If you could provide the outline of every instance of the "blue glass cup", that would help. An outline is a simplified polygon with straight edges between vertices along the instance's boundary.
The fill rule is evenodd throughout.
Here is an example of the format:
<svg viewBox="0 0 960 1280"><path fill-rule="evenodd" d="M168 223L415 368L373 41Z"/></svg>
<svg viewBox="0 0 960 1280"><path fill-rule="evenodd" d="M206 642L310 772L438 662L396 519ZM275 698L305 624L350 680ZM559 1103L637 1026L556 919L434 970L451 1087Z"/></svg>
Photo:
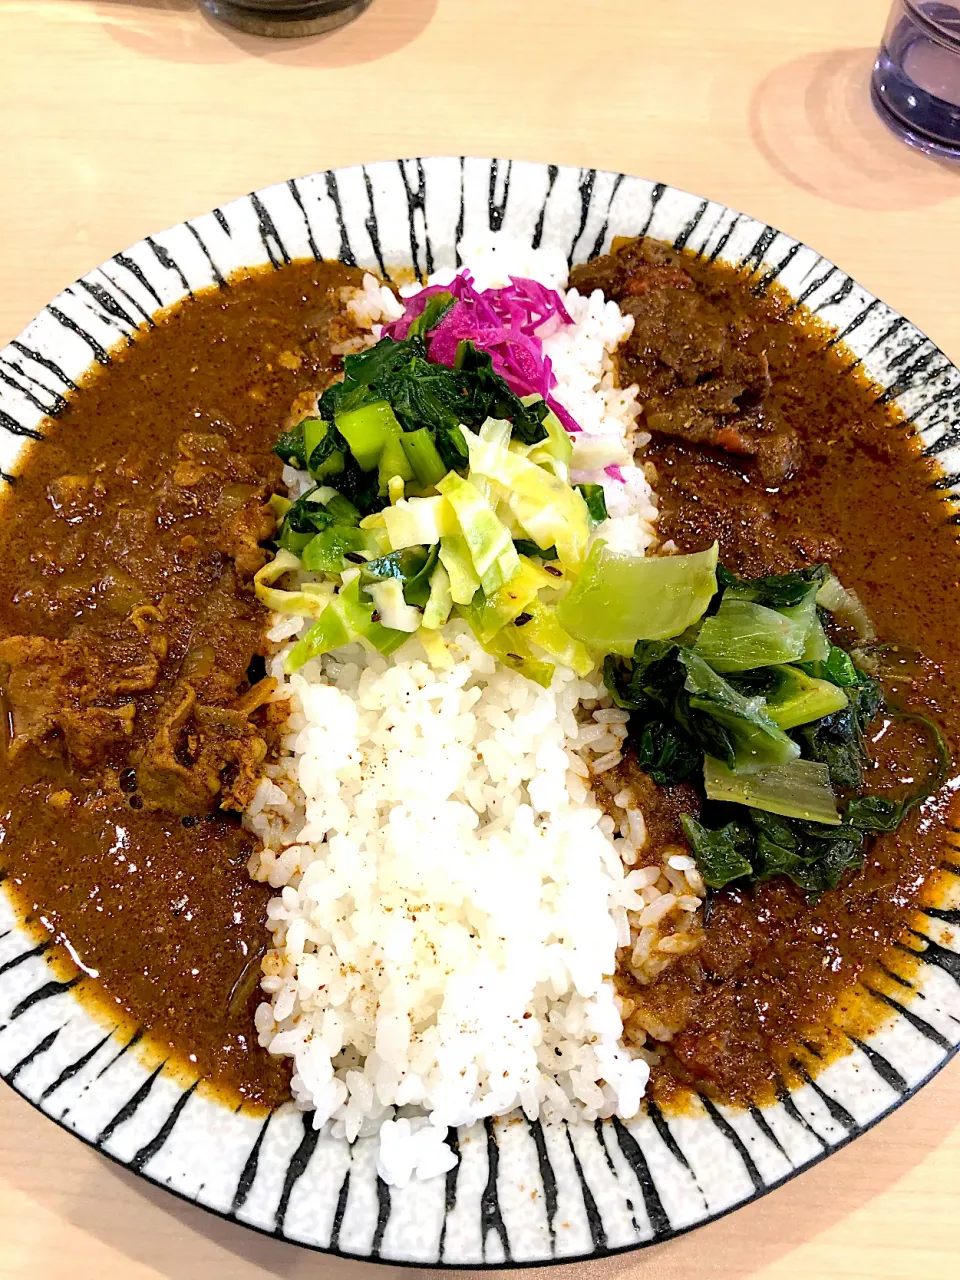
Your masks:
<svg viewBox="0 0 960 1280"><path fill-rule="evenodd" d="M874 104L884 121L907 143L929 154L950 159L960 159L960 10L956 5L938 0L894 0L873 74L871 87Z"/></svg>
<svg viewBox="0 0 960 1280"><path fill-rule="evenodd" d="M360 15L372 0L201 0L202 5L212 16L250 34L287 38L307 36L327 32L344 25Z"/></svg>

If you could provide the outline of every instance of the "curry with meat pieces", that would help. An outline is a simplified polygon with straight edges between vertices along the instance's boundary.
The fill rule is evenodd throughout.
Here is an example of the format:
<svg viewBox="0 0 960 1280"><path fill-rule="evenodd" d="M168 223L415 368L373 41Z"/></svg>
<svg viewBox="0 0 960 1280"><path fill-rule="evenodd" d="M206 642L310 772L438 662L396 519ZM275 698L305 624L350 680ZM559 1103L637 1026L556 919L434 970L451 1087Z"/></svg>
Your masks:
<svg viewBox="0 0 960 1280"><path fill-rule="evenodd" d="M288 1093L284 1068L257 1046L253 1025L268 889L246 875L252 840L238 823L277 736L280 715L263 672L266 615L251 590L276 524L267 500L279 486L279 464L270 449L292 402L333 378L338 362L330 348L346 334L339 289L360 282L360 272L337 264L301 264L245 275L173 308L89 379L23 463L0 520L0 671L6 732L0 787L0 855L3 872L32 920L83 966L91 994L147 1032L155 1047L219 1088L252 1103L274 1104ZM774 289L759 293L732 271L649 241L631 241L571 273L573 287L602 290L636 321L618 356L621 383L637 382L661 501L660 534L690 552L719 539L723 563L736 574L772 573L825 561L860 595L889 648L881 659L888 696L937 720L952 750L957 747L960 657L950 606L959 591L955 528L907 426L882 404L841 347ZM653 1022L674 1034L653 1074L661 1096L688 1084L726 1099L759 1099L790 1075L798 1044L818 1041L843 994L893 947L943 855L949 798L943 790L894 832L871 841L865 867L814 903L785 880L714 895L701 946L644 987L623 970L617 979L629 1030ZM655 786L628 757L607 780L610 798L628 782L642 796L653 846L684 843L679 816L698 807L692 788ZM897 793L916 772L926 746L909 725L882 720L874 737L872 790Z"/></svg>

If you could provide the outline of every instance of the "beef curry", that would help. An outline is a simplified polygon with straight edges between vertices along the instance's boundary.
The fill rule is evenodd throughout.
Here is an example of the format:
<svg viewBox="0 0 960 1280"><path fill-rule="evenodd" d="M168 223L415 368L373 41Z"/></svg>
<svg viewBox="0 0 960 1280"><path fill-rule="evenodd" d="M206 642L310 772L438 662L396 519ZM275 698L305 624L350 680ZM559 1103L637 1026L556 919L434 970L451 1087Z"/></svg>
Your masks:
<svg viewBox="0 0 960 1280"><path fill-rule="evenodd" d="M8 734L0 792L3 868L31 916L72 953L164 1054L179 1053L199 1075L252 1101L274 1103L287 1094L284 1068L257 1046L253 1026L268 890L249 879L245 867L253 846L236 816L248 801L270 743L275 709L261 706L273 685L262 677L265 613L253 594L252 577L269 556L260 546L276 525L267 500L279 483L280 464L270 448L295 396L330 379L342 310L338 290L361 276L335 263L255 274L167 312L105 371L94 373L22 468L1 522L0 657Z"/></svg>
<svg viewBox="0 0 960 1280"><path fill-rule="evenodd" d="M25 461L0 518L0 672L6 735L0 787L1 869L30 917L90 975L84 989L146 1030L155 1047L220 1089L251 1103L273 1104L287 1095L285 1070L257 1046L253 1022L268 891L246 875L252 840L238 823L280 727L263 668L266 617L251 589L275 525L268 498L280 485L272 445L291 404L335 375L333 347L345 332L339 290L361 277L340 264L307 264L243 276L171 309L87 382ZM897 419L816 323L800 318L774 288L759 297L733 271L636 240L572 272L572 286L604 289L636 322L619 355L621 383L638 382L661 503L660 534L687 552L720 540L723 561L734 573L769 574L825 560L860 594L888 648L881 658L890 697L933 717L956 749L960 656L947 602L956 600L958 561L953 527L906 425ZM870 847L865 867L815 903L783 880L715 895L702 946L648 987L617 978L639 1028L652 1018L675 1033L653 1077L663 1092L688 1084L723 1098L760 1098L787 1075L800 1041L816 1039L842 994L895 944L942 856L948 801L944 792ZM697 804L684 789L659 789L627 758L610 784L640 787L654 843L683 843L679 817ZM875 788L897 794L920 765L922 736L884 722L874 741Z"/></svg>

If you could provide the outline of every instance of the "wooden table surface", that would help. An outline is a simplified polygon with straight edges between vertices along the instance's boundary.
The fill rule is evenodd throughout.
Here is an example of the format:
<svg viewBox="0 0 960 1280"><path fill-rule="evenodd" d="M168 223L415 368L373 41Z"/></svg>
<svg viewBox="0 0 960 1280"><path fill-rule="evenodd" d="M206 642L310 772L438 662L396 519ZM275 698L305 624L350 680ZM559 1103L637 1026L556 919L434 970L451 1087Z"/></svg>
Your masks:
<svg viewBox="0 0 960 1280"><path fill-rule="evenodd" d="M0 0L0 346L64 285L129 242L251 189L316 169L402 155L472 152L611 168L659 179L725 201L810 243L916 322L955 359L960 359L960 313L954 284L960 264L960 176L907 150L872 116L867 78L888 6L882 0L469 0L379 0L347 30L311 41L271 42L234 35L203 18L193 0ZM762 1201L674 1243L605 1263L569 1267L555 1276L803 1278L955 1277L960 1259L960 1062L955 1062L919 1096L858 1142ZM129 1280L331 1276L375 1280L385 1270L319 1257L242 1230L179 1202L99 1158L3 1088L0 1104L0 1277Z"/></svg>

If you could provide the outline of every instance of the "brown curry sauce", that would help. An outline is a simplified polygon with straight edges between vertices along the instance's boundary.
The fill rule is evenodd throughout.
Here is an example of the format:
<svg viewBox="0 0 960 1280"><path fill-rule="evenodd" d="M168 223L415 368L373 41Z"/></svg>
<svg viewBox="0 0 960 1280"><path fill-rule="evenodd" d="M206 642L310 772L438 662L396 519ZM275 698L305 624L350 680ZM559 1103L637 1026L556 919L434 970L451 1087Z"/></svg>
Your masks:
<svg viewBox="0 0 960 1280"><path fill-rule="evenodd" d="M335 263L303 263L281 271L258 271L171 308L130 346L115 352L110 370L96 369L25 460L0 522L0 639L21 634L89 644L98 659L139 641L129 616L145 604L167 603L153 626L165 636L159 677L151 689L92 699L98 706L137 704L133 732L86 769L54 748L22 750L0 773L0 865L30 921L63 944L99 980L82 986L111 1021L146 1032L151 1049L187 1073L248 1102L273 1105L288 1095L288 1067L258 1047L253 1025L269 888L251 881L245 867L254 845L231 814L196 812L190 777L154 769L156 787L184 783L161 808L144 795L145 770L132 767L185 676L214 709L248 689L247 665L263 649L264 613L239 562L263 532L261 498L279 482L279 461L269 451L294 399L306 389L326 385L336 361L329 350L342 316L339 288L360 280L360 273ZM251 537L224 537L227 521L242 522L249 507Z"/></svg>
<svg viewBox="0 0 960 1280"><path fill-rule="evenodd" d="M272 1105L287 1095L287 1069L257 1047L252 1020L268 890L246 876L251 840L228 814L184 810L183 820L149 801L128 761L160 722L183 672L225 657L230 697L242 700L251 683L238 665L262 650L263 617L239 568L237 547L214 551L225 488L276 483L270 448L294 398L331 377L340 287L360 277L337 264L298 263L278 271L254 272L169 309L104 371L96 370L23 464L0 523L0 639L26 633L60 641L79 633L114 641L130 610L173 593L179 618L153 689L117 695L103 710L138 702L138 725L105 762L78 771L57 752L21 751L0 773L0 868L32 924L58 941L57 960L98 975L81 987L111 1021L146 1030L145 1044L180 1070L248 1103ZM960 743L960 641L949 619L960 588L955 526L911 435L837 345L825 351L827 330L788 311L788 300L774 289L759 298L729 270L682 256L683 269L770 363L769 403L783 437L795 435L803 461L793 477L774 482L766 460L724 453L711 442L657 436L647 452L659 475L661 535L692 551L719 539L725 564L740 573L776 572L825 558L861 596L883 637L903 647L886 688L892 698L935 717L955 753ZM946 792L913 815L898 833L873 841L864 870L813 905L786 882L717 896L702 950L678 962L640 995L652 1013L682 1028L654 1075L657 1096L675 1101L688 1084L727 1099L761 1099L794 1074L793 1058L843 1047L832 1019L863 1031L890 1010L855 994L855 981L892 952L945 855L949 798ZM226 473L200 483L191 529L199 544L185 556L176 550L184 531L149 499L176 470L183 432L219 437L247 468L241 483ZM877 785L898 788L918 762L920 742L888 731L876 742ZM231 607L211 615L227 628L219 643L206 637L200 603L226 588ZM137 535L136 509L150 509L149 536ZM96 485L61 486L63 476L97 478ZM269 727L252 715L253 733L269 741ZM239 492L232 499L257 507L256 494ZM203 444L185 460L204 465ZM235 705L209 693L214 709ZM771 453L774 471L786 453Z"/></svg>
<svg viewBox="0 0 960 1280"><path fill-rule="evenodd" d="M827 327L799 313L782 290L757 291L750 277L649 241L623 243L617 255L574 270L572 283L599 287L639 314L635 333L621 351L621 382L639 381L657 410L671 410L676 382L664 388L663 357L683 373L684 358L644 310L652 288L673 286L677 273L688 278L682 290L696 360L714 344L716 374L706 382L701 367L679 392L693 439L655 433L644 456L654 466L660 503L659 535L688 552L719 542L721 563L740 576L780 573L819 562L828 562L843 584L857 592L888 651L879 653L881 679L889 704L932 717L943 733L955 762L960 748L960 562L956 527L933 464L922 456L915 432L887 403ZM676 1100L678 1084L740 1102L760 1101L851 1045L843 1031L862 1037L891 1014L870 986L901 1001L917 967L909 955L924 944L909 932L913 908L936 900L936 875L952 866L950 803L956 779L910 815L897 832L869 839L864 867L814 903L784 877L748 890L730 889L715 896L702 948L680 959L647 988L619 974L620 989L657 1020L678 1031L654 1076L655 1093ZM771 450L772 473L761 455L722 448L714 442L745 420L747 437L759 416L754 401L727 418L695 414L697 392L726 376L716 332L723 327L736 336L737 359L761 353L770 373L762 404L768 440L792 441L786 476L775 474L784 450ZM931 768L930 741L918 727L881 716L872 727L870 791L901 797ZM654 798L653 842L684 843L676 806ZM638 292L615 275L617 270L643 282Z"/></svg>

